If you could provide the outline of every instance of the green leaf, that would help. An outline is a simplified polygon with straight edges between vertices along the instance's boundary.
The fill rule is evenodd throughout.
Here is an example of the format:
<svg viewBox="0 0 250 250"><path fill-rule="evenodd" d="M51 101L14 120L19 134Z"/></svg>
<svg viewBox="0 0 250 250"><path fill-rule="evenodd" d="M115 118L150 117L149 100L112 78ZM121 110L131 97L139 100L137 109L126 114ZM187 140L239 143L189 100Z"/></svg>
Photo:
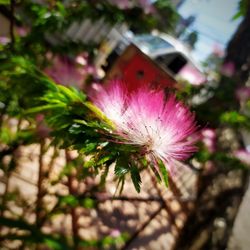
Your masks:
<svg viewBox="0 0 250 250"><path fill-rule="evenodd" d="M106 245L106 247L111 245L115 242L114 241L111 236L106 236L102 241L103 246L105 247Z"/></svg>
<svg viewBox="0 0 250 250"><path fill-rule="evenodd" d="M96 165L96 160L94 156L92 156L89 160L84 162L83 166L84 168L88 168L92 167Z"/></svg>
<svg viewBox="0 0 250 250"><path fill-rule="evenodd" d="M194 155L195 158L200 162L204 163L210 159L211 157L211 153L208 153L210 152L206 149L208 148L200 147L199 151L197 151Z"/></svg>
<svg viewBox="0 0 250 250"><path fill-rule="evenodd" d="M114 125L112 121L108 119L105 115L100 109L90 102L86 102L83 104L97 116L95 117L97 117L101 120L102 120L106 123L112 127L114 127Z"/></svg>
<svg viewBox="0 0 250 250"><path fill-rule="evenodd" d="M86 208L90 209L95 207L96 203L96 201L92 199L87 197L88 198L84 198L81 202L81 205Z"/></svg>
<svg viewBox="0 0 250 250"><path fill-rule="evenodd" d="M79 123L77 124L87 125L88 124L85 120L75 119L74 118L74 122Z"/></svg>
<svg viewBox="0 0 250 250"><path fill-rule="evenodd" d="M77 102L78 101L82 102L83 100L82 101L82 96L80 96L79 97L78 92L72 90L72 88L69 88L62 85L59 85L57 86L60 91L61 92L70 100L73 102Z"/></svg>
<svg viewBox="0 0 250 250"><path fill-rule="evenodd" d="M124 187L125 181L125 176L124 175L120 177L119 177L118 181L114 195L115 197L118 191L119 195L121 195Z"/></svg>
<svg viewBox="0 0 250 250"><path fill-rule="evenodd" d="M222 122L237 123L242 123L246 122L247 118L243 115L239 113L236 111L229 111L231 112L226 112L221 115L221 120Z"/></svg>
<svg viewBox="0 0 250 250"><path fill-rule="evenodd" d="M233 16L232 20L235 20L241 17L247 16L246 15L250 4L249 0L240 0L238 4L238 12Z"/></svg>
<svg viewBox="0 0 250 250"><path fill-rule="evenodd" d="M0 0L0 4L6 5L10 4L10 0Z"/></svg>
<svg viewBox="0 0 250 250"><path fill-rule="evenodd" d="M63 108L66 107L66 104L61 103L59 104L50 104L37 107L31 108L25 111L26 114L36 113L47 110L59 108Z"/></svg>
<svg viewBox="0 0 250 250"><path fill-rule="evenodd" d="M108 174L109 170L109 166L105 166L104 170L101 175L100 185L99 183L100 188L103 188L106 182L106 181Z"/></svg>
<svg viewBox="0 0 250 250"><path fill-rule="evenodd" d="M150 166L157 179L157 180L159 184L162 180L161 179L161 177L159 173L153 164L150 164Z"/></svg>
<svg viewBox="0 0 250 250"><path fill-rule="evenodd" d="M72 195L69 195L61 197L60 196L60 200L61 204L65 204L70 206L72 207L76 207L78 204L79 203L76 197Z"/></svg>
<svg viewBox="0 0 250 250"><path fill-rule="evenodd" d="M232 20L234 21L241 17L242 15L242 13L240 11L238 12L233 16Z"/></svg>
<svg viewBox="0 0 250 250"><path fill-rule="evenodd" d="M122 177L128 173L129 172L129 168L128 163L124 158L118 158L116 162L115 169L114 168L115 174L118 177Z"/></svg>
<svg viewBox="0 0 250 250"><path fill-rule="evenodd" d="M112 157L111 155L107 155L101 158L97 161L96 165L102 165L113 158Z"/></svg>
<svg viewBox="0 0 250 250"><path fill-rule="evenodd" d="M133 165L131 165L130 170L131 178L135 188L138 193L140 192L141 179L139 171L137 167Z"/></svg>
<svg viewBox="0 0 250 250"><path fill-rule="evenodd" d="M96 150L96 148L98 144L94 142L89 142L91 143L86 143L85 146L81 151L85 153L86 154L88 154Z"/></svg>
<svg viewBox="0 0 250 250"><path fill-rule="evenodd" d="M47 246L54 250L63 250L67 249L66 246L65 247L62 243L55 239L51 238L46 238L45 237L44 242L46 245Z"/></svg>
<svg viewBox="0 0 250 250"><path fill-rule="evenodd" d="M83 133L83 129L81 125L77 124L73 124L69 129L69 133L74 134L78 134Z"/></svg>
<svg viewBox="0 0 250 250"><path fill-rule="evenodd" d="M170 186L169 185L168 176L168 172L163 162L161 162L163 161L159 159L158 162L159 169L162 175L163 179L164 182L166 187Z"/></svg>
<svg viewBox="0 0 250 250"><path fill-rule="evenodd" d="M124 188L125 181L125 177L123 177L125 176L121 177L119 181L120 181L121 184L119 192L119 194L120 196Z"/></svg>

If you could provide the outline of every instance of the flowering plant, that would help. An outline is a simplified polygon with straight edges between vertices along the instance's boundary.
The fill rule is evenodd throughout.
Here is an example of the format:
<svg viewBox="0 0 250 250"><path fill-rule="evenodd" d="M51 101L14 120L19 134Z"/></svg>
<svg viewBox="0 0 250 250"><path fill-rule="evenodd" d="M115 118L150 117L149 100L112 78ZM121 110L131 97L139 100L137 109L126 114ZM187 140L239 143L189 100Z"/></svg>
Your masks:
<svg viewBox="0 0 250 250"><path fill-rule="evenodd" d="M140 170L150 166L159 181L163 178L164 182L168 187L168 172L173 175L176 161L187 159L192 153L196 151L194 144L197 139L194 133L197 129L193 114L181 102L177 101L173 95L169 95L166 99L162 90L153 90L145 86L129 93L125 83L116 80L111 82L107 87L101 87L96 93L92 94L93 103L88 100L86 96L74 89L50 83L50 88L53 87L53 93L50 89L41 99L42 105L27 110L26 113L33 113L46 111L46 115L49 125L53 127L53 135L64 134L64 147L69 147L80 150L86 156L91 156L85 163L86 166L94 165L96 167L104 166L108 168L111 163L115 163L115 172L120 182L124 182L126 174L130 173L136 189L139 193L141 180L140 175ZM60 114L55 117L55 113Z"/></svg>
<svg viewBox="0 0 250 250"><path fill-rule="evenodd" d="M128 144L140 147L141 153L145 155L148 160L154 162L158 165L159 160L173 168L175 160L184 160L197 149L193 145L195 140L189 137L195 132L196 128L193 115L182 103L177 101L173 95L170 95L165 99L163 90L151 90L145 86L129 93L126 84L118 81L114 81L106 89L102 87L94 101L94 102L113 123L113 127L114 133L120 137L120 143Z"/></svg>
<svg viewBox="0 0 250 250"><path fill-rule="evenodd" d="M95 55L104 52L97 47L107 34L106 29L110 25L121 25L124 21L133 31L141 33L157 28L165 32L173 26L176 13L167 0L150 1L138 0L136 5L129 8L114 4L123 1L36 1L26 0L19 2L6 0L6 10L10 10L10 37L0 37L0 206L0 245L5 249L75 249L88 247L95 249L121 249L126 239L124 233L130 233L130 238L125 244L124 249L133 241L133 234L137 237L164 208L167 213L168 226L174 237L183 230L182 225L191 227L186 232L198 232L207 222L214 227L217 223L210 223L216 217L221 219L229 215L230 203L234 207L244 190L247 174L246 167L249 163L249 152L244 147L241 132L250 129L249 102L249 84L240 82L236 75L248 76L246 56L241 65L235 58L228 58L221 68L222 56L215 52L205 64L208 82L196 87L184 82L174 90L162 90L114 80L102 86L92 65ZM134 229L126 215L128 205L135 208L135 217L148 219ZM150 216L142 216L137 201L146 202ZM109 206L102 222L99 213L106 204L113 205L114 199L122 207ZM130 181L137 191L146 191L137 196L130 190ZM159 203L159 210L154 212L150 202ZM188 239L181 237L186 245L193 241L185 231ZM245 57L246 53L234 53L239 50L234 47L232 55L239 55ZM157 230L169 238L170 230ZM156 184L155 180L164 182L169 189ZM195 111L195 115L182 103L187 103ZM25 32L15 29L15 25L25 28ZM119 222L115 225L105 224L107 217L110 223ZM193 213L188 224L183 217L188 217ZM215 242L212 234L206 241ZM121 223L121 214L125 215L125 221ZM194 247L198 243L194 234ZM113 179L117 187L115 193ZM114 168L114 176L110 173ZM237 42L240 36L237 32ZM117 214L118 220L113 220Z"/></svg>

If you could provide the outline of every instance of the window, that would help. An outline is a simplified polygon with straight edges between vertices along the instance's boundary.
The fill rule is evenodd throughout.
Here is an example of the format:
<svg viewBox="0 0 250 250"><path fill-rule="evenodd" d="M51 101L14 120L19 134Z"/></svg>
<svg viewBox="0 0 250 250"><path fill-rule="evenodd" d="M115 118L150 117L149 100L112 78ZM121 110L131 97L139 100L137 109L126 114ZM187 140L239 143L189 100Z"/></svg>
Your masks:
<svg viewBox="0 0 250 250"><path fill-rule="evenodd" d="M136 43L138 47L142 46L146 46L148 48L149 52L153 52L160 49L164 49L173 47L172 45L163 39L162 38L150 35L139 35L134 38L134 42Z"/></svg>
<svg viewBox="0 0 250 250"><path fill-rule="evenodd" d="M185 57L184 57L179 53L170 53L172 54L167 54L159 56L156 58L156 62L158 63L164 68L168 70L170 70L171 73L175 75L176 74L186 65L187 61Z"/></svg>

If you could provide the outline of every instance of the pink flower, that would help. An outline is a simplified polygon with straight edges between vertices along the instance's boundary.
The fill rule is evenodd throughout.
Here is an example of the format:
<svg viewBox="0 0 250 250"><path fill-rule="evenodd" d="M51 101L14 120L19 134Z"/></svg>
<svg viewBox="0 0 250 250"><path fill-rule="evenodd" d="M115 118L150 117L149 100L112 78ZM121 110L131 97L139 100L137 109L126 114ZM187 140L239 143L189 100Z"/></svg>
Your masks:
<svg viewBox="0 0 250 250"><path fill-rule="evenodd" d="M206 128L201 131L201 139L202 141L205 145L210 153L211 153L215 152L216 148L216 133L214 129Z"/></svg>
<svg viewBox="0 0 250 250"><path fill-rule="evenodd" d="M51 130L44 122L44 116L43 114L39 114L35 117L36 123L36 130L37 134L40 139L43 139L48 137L50 132L51 132Z"/></svg>
<svg viewBox="0 0 250 250"><path fill-rule="evenodd" d="M114 229L110 232L110 236L116 238L120 236L121 234L120 230L116 229Z"/></svg>
<svg viewBox="0 0 250 250"><path fill-rule="evenodd" d="M56 83L66 86L72 86L76 87L80 89L84 89L86 86L85 82L87 79L89 75L91 75L96 78L97 76L97 72L95 67L88 62L88 57L87 53L82 53L74 58L62 57L56 57L52 59L52 54L49 53L45 56L47 56L48 60L52 60L52 62L53 62L51 67L46 68L45 71L49 76L53 78Z"/></svg>
<svg viewBox="0 0 250 250"><path fill-rule="evenodd" d="M232 77L234 75L235 71L235 66L233 62L227 62L223 64L221 68L221 74L222 74L228 77Z"/></svg>
<svg viewBox="0 0 250 250"><path fill-rule="evenodd" d="M169 163L175 160L183 160L189 157L197 149L193 144L196 139L190 139L190 137L196 130L194 115L181 103L177 101L172 94L166 99L162 90L150 90L147 86L131 92L128 92L125 84L117 80L106 87L101 89L93 101L114 124L114 132L120 136L124 142L130 144L138 146L142 149L142 152L152 157L160 158L164 162Z"/></svg>
<svg viewBox="0 0 250 250"><path fill-rule="evenodd" d="M153 5L152 6L152 1L148 0L140 0L138 1L140 6L144 11L146 14L154 13L155 11L155 9Z"/></svg>
<svg viewBox="0 0 250 250"><path fill-rule="evenodd" d="M76 56L75 60L78 64L83 65L87 65L88 61L88 53L84 52L82 53L77 56Z"/></svg>
<svg viewBox="0 0 250 250"><path fill-rule="evenodd" d="M243 101L244 102L250 100L250 87L244 86L245 87L238 88L236 91L236 96L239 101Z"/></svg>
<svg viewBox="0 0 250 250"><path fill-rule="evenodd" d="M86 73L83 67L79 68L75 61L71 59L64 57L56 57L53 62L53 65L45 70L46 73L50 76L59 84L66 86L73 86L82 89L86 75Z"/></svg>
<svg viewBox="0 0 250 250"><path fill-rule="evenodd" d="M28 27L17 27L16 30L17 34L21 37L23 37L27 36L27 35L30 31Z"/></svg>
<svg viewBox="0 0 250 250"><path fill-rule="evenodd" d="M116 5L118 8L123 9L128 9L132 7L132 3L128 0L111 0L112 4Z"/></svg>
<svg viewBox="0 0 250 250"><path fill-rule="evenodd" d="M122 127L124 122L125 125L125 119L126 99L128 94L127 89L124 83L122 83L117 80L116 80L112 83L114 84L109 85L105 88L100 87L99 85L97 96L93 98L95 99L95 103L102 111L117 127L117 129Z"/></svg>
<svg viewBox="0 0 250 250"><path fill-rule="evenodd" d="M120 9L130 9L136 6L140 7L145 13L146 14L152 14L156 11L153 5L152 6L152 1L148 0L140 0L136 1L126 0L111 0L110 2L114 5L115 5Z"/></svg>
<svg viewBox="0 0 250 250"><path fill-rule="evenodd" d="M213 47L213 54L218 57L220 58L224 57L225 53L223 49L219 44L215 43Z"/></svg>
<svg viewBox="0 0 250 250"><path fill-rule="evenodd" d="M0 36L0 43L1 45L5 45L9 43L10 42L10 38L5 36Z"/></svg>
<svg viewBox="0 0 250 250"><path fill-rule="evenodd" d="M206 79L206 78L198 69L191 65L187 64L182 68L178 74L181 78L183 78L188 81L189 81L190 84L195 85L200 85L205 83Z"/></svg>
<svg viewBox="0 0 250 250"><path fill-rule="evenodd" d="M237 158L243 163L250 166L250 152L244 149L243 149L236 151L234 154L235 157Z"/></svg>

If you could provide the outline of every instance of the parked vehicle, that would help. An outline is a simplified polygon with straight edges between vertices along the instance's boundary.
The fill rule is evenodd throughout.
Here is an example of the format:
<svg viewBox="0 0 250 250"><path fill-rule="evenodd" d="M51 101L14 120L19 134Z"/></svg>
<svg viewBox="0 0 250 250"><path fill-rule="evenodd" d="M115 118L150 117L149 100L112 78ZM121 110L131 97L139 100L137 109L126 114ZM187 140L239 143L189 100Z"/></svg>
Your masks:
<svg viewBox="0 0 250 250"><path fill-rule="evenodd" d="M105 71L108 71L116 59L121 55L128 45L132 43L136 46L145 54L153 60L172 77L176 79L183 78L188 81L192 84L197 85L201 84L205 81L205 77L202 71L201 67L193 58L190 50L186 47L184 43L169 35L165 34L149 34L135 35L131 32L127 32L124 36L114 30L109 33L109 41L112 41L112 45L109 49L110 53L106 57L106 59L99 63ZM108 42L106 41L103 47L108 47ZM102 54L102 59L105 58Z"/></svg>

